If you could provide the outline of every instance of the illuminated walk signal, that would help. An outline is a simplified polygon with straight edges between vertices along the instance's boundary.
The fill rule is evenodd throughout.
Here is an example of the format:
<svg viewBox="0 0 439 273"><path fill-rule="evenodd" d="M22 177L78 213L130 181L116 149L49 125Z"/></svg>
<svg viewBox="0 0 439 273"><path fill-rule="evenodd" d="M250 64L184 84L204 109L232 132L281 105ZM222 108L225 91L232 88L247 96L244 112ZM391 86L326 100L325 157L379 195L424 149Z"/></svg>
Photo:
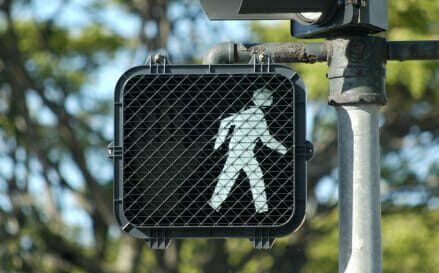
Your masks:
<svg viewBox="0 0 439 273"><path fill-rule="evenodd" d="M115 106L115 138L110 150L115 163L115 206L116 216L123 230L136 237L145 238L153 248L165 248L171 238L204 237L247 237L252 239L255 247L262 248L270 247L275 237L283 236L297 229L303 221L306 201L306 160L312 155L312 145L305 141L305 97L304 86L298 75L287 67L279 65L153 65L136 67L126 72L120 79L116 87Z"/></svg>

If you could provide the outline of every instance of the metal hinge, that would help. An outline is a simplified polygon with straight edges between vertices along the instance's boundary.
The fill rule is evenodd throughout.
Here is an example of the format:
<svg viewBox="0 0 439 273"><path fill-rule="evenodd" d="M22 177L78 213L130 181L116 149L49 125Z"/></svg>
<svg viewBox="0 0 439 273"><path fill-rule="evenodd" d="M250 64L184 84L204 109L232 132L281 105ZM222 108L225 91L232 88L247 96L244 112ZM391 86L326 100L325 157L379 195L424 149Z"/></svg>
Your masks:
<svg viewBox="0 0 439 273"><path fill-rule="evenodd" d="M122 157L122 147L120 146L115 146L113 142L111 142L107 147L107 157L111 159L120 158Z"/></svg>
<svg viewBox="0 0 439 273"><path fill-rule="evenodd" d="M308 161L313 157L314 153L314 148L313 144L309 141L305 141L305 144L303 145L296 145L295 148L296 157L303 158L305 158L307 162Z"/></svg>
<svg viewBox="0 0 439 273"><path fill-rule="evenodd" d="M149 55L145 63L146 66L149 66L150 73L159 74L166 74L167 72L166 66L170 64L171 64L167 53L165 52L163 53L158 53L153 55Z"/></svg>
<svg viewBox="0 0 439 273"><path fill-rule="evenodd" d="M255 236L251 238L250 239L251 242L254 249L271 249L276 239L272 237L268 229L257 229L259 230L255 230Z"/></svg>
<svg viewBox="0 0 439 273"><path fill-rule="evenodd" d="M150 235L150 236L144 239L146 244L152 249L159 250L163 250L167 249L173 239L168 236L167 235L167 231L163 230L151 230Z"/></svg>
<svg viewBox="0 0 439 273"><path fill-rule="evenodd" d="M255 53L253 53L252 57L248 63L253 65L253 69L255 73L267 72L271 72L272 64L276 63L272 59L271 55L268 55L264 53L262 53L258 55Z"/></svg>

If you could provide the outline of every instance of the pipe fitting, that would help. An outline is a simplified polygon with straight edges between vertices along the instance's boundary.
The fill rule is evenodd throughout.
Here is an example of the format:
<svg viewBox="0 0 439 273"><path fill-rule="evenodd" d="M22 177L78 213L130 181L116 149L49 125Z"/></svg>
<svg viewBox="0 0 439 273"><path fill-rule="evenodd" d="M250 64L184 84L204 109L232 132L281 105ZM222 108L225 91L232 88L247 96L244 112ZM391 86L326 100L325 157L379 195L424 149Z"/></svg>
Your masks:
<svg viewBox="0 0 439 273"><path fill-rule="evenodd" d="M236 44L233 42L225 42L216 45L210 49L203 59L203 64L231 64L235 62L236 52Z"/></svg>
<svg viewBox="0 0 439 273"><path fill-rule="evenodd" d="M342 38L331 40L332 49L333 51L328 61L329 69L328 77L330 85L329 105L335 105L373 104L382 105L386 104L387 100L385 89L385 78L386 72L385 68L386 58L386 43L385 39L378 37L364 36L366 37L359 36L357 37L350 37L346 39Z"/></svg>

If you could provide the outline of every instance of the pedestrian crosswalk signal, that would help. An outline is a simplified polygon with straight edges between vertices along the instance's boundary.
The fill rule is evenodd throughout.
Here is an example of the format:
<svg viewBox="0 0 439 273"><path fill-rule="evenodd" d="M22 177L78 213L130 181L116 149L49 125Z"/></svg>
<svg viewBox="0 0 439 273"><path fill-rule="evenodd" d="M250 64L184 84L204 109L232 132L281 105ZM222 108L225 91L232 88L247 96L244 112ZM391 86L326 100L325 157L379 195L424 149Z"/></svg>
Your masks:
<svg viewBox="0 0 439 273"><path fill-rule="evenodd" d="M303 83L297 74L287 67L279 65L151 65L132 68L120 78L116 88L115 105L115 139L110 148L115 164L115 188L114 195L116 216L123 230L134 236L144 238L153 248L164 248L172 238L200 237L247 237L252 239L255 247L262 248L270 247L275 237L283 236L297 229L303 221L305 211L306 191L306 161L312 153L312 145L305 141L305 95Z"/></svg>

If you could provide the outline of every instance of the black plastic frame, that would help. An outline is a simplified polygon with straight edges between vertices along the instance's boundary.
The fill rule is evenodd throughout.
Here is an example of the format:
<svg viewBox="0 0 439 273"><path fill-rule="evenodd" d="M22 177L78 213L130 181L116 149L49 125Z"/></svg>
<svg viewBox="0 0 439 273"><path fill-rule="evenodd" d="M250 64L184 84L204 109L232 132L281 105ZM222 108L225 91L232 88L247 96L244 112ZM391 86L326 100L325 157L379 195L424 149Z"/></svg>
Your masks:
<svg viewBox="0 0 439 273"><path fill-rule="evenodd" d="M306 96L303 82L297 73L287 66L274 64L269 65L256 64L250 65L234 64L232 65L150 65L134 67L123 74L118 81L115 90L115 99L114 103L115 113L114 125L115 130L114 141L111 148L114 161L114 175L115 179L114 190L114 209L116 218L123 231L135 237L143 238L149 241L160 239L168 240L172 238L203 237L217 238L242 237L257 239L261 237L266 238L282 237L298 229L304 223L306 206L306 162L309 158L312 148L305 139L306 133ZM130 223L125 215L123 207L123 154L122 150L123 144L123 92L125 84L134 76L144 74L170 74L231 74L238 73L257 74L264 73L279 74L289 79L294 86L295 100L295 187L295 208L293 216L286 224L276 227L209 227L181 227L139 228Z"/></svg>
<svg viewBox="0 0 439 273"><path fill-rule="evenodd" d="M327 38L332 36L349 34L349 33L358 35L359 33L368 34L373 34L388 30L387 0L369 0L365 1L349 0L339 0L337 10L323 21L310 24L297 19L297 15L292 17L290 32L293 37L302 38Z"/></svg>

